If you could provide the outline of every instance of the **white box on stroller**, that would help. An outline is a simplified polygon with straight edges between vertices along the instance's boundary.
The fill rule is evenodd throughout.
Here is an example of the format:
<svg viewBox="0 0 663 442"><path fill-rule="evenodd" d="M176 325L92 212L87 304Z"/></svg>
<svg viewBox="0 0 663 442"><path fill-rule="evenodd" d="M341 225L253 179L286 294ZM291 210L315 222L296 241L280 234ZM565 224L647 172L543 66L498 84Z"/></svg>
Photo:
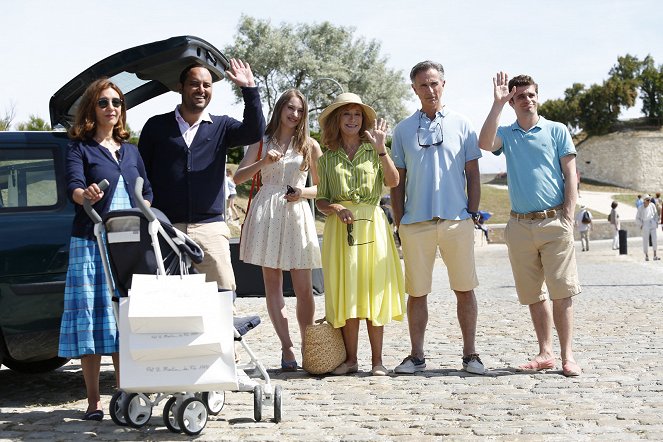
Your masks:
<svg viewBox="0 0 663 442"><path fill-rule="evenodd" d="M142 288L130 297L120 298L119 313L120 357L120 388L128 392L156 392L171 393L187 391L215 391L234 390L238 389L234 355L234 333L232 311L232 292L215 292L189 301L204 306L203 324L207 327L198 335L200 339L208 344L217 343L221 353L209 355L200 355L183 357L178 355L200 352L201 348L188 349L189 344L175 336L169 337L170 332L161 332L161 338L155 338L153 334L133 333L130 326L129 310L134 300L142 298ZM177 317L177 312L166 309L166 314ZM133 352L144 359L134 359ZM158 341L151 350L149 343ZM159 359L151 359L158 355L167 356ZM195 284L201 287L207 284ZM176 305L170 309L180 308ZM131 346L138 343L137 348ZM135 335L139 339L132 339ZM166 289L163 293L171 291Z"/></svg>
<svg viewBox="0 0 663 442"><path fill-rule="evenodd" d="M132 287L128 295L134 296L129 308L128 319L132 333L180 333L187 332L202 333L205 329L203 318L207 309L206 304L207 300L201 300L203 296L217 293L217 286L214 282L206 283L204 274L182 276L176 275L166 275L157 277L153 275L134 275L132 279Z"/></svg>
<svg viewBox="0 0 663 442"><path fill-rule="evenodd" d="M198 356L219 356L222 352L222 344L215 339L216 333L210 333L209 331L204 333L152 333L148 334L140 333L134 333L129 336L129 345L131 356L135 361L150 361L164 359L188 358Z"/></svg>

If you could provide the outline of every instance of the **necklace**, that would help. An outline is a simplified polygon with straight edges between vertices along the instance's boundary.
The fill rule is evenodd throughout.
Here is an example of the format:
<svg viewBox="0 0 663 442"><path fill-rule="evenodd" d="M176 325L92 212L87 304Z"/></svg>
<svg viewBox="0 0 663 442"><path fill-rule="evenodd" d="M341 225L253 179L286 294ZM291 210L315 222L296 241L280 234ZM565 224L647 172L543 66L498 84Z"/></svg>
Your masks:
<svg viewBox="0 0 663 442"><path fill-rule="evenodd" d="M288 142L283 144L280 143L276 136L274 136L270 139L271 143L275 145L282 154L285 154L289 146L291 138L292 137L288 138Z"/></svg>

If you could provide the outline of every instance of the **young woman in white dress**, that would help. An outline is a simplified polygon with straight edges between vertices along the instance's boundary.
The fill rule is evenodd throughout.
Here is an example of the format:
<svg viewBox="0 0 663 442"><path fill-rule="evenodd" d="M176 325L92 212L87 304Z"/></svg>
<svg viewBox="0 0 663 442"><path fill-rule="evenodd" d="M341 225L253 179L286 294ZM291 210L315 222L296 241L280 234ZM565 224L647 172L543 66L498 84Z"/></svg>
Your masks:
<svg viewBox="0 0 663 442"><path fill-rule="evenodd" d="M243 227L240 245L240 259L245 262L261 266L264 280L267 309L281 344L282 353L281 366L283 370L292 371L298 369L294 347L289 332L289 322L283 294L283 271L289 271L297 300L296 312L302 343L306 326L313 323L315 308L312 289L312 269L321 267L320 249L313 214L307 200L316 198L318 177L315 163L322 154L318 143L308 135L308 105L303 95L297 89L290 89L283 93L276 103L273 114L267 126L263 141L249 146L234 176L234 181L238 184L249 179L260 171L262 179L262 186L253 199ZM314 185L306 187L307 176L310 171Z"/></svg>

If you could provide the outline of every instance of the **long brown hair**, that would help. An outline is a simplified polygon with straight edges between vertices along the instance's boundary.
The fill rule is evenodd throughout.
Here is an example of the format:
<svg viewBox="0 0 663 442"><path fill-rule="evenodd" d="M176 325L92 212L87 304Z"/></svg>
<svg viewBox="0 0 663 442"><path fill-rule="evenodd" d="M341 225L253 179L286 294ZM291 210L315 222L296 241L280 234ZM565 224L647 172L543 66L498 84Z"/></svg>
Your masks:
<svg viewBox="0 0 663 442"><path fill-rule="evenodd" d="M102 92L108 88L111 88L117 92L121 101L121 115L113 129L113 139L119 143L131 137L129 133L126 129L126 105L122 91L112 82L107 78L100 78L89 85L82 96L78 107L76 113L73 126L70 128L69 133L70 138L82 141L92 139L96 131L97 126L96 115L97 102Z"/></svg>
<svg viewBox="0 0 663 442"><path fill-rule="evenodd" d="M341 116L342 112L350 106L356 106L360 108L362 112L362 124L359 133L360 139L362 143L369 142L364 132L368 129L367 125L369 120L362 106L354 103L349 103L336 109L325 119L321 128L322 132L322 142L325 147L330 150L336 150L342 147L343 142L341 134L340 125Z"/></svg>
<svg viewBox="0 0 663 442"><path fill-rule="evenodd" d="M310 169L311 157L311 138L309 137L308 122L308 105L306 100L302 93L296 89L288 89L280 96L275 105L274 110L265 131L265 135L269 138L276 136L280 129L281 123L281 115L283 110L290 99L295 97L300 99L303 106L302 117L296 127L293 139L294 149L303 155L303 160L299 170L304 171Z"/></svg>

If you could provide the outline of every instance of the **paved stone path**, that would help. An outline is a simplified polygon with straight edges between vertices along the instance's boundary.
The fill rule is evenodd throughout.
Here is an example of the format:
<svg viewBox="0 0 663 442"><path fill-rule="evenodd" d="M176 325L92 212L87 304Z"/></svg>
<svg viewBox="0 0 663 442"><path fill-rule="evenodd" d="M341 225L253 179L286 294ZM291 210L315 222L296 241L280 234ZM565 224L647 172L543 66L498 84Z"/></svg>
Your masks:
<svg viewBox="0 0 663 442"><path fill-rule="evenodd" d="M248 335L248 342L269 369L274 383L282 385L284 392L283 422L274 424L267 409L262 423L253 422L252 394L228 392L222 413L211 418L198 440L231 441L291 440L314 441L538 440L547 441L586 440L663 440L663 263L641 261L637 237L629 249L637 252L621 257L611 250L609 241L593 241L591 252L577 253L583 292L576 300L576 356L585 373L579 378L564 378L559 369L537 374L517 372L513 367L527 361L537 350L527 308L517 304L505 246L495 243L477 249L479 318L477 347L489 371L484 377L461 372L461 341L455 315L454 295L448 290L446 271L440 262L436 268L427 337L427 371L413 376L404 375L375 378L370 376L370 353L364 325L360 332L360 373L341 377L312 377L303 372L285 374L280 372L278 344L261 297L238 299L240 313L256 312L264 323ZM137 429L116 426L107 416L102 422L79 421L86 402L79 361L72 361L60 370L44 375L20 375L3 368L0 372L0 440L188 440L186 436L171 433L163 426L160 405L147 426ZM407 322L389 324L385 330L385 365L392 369L409 351ZM102 400L106 409L113 391L112 365L105 357L102 372ZM319 317L323 310L323 298L316 298ZM288 306L294 314L294 298L287 298Z"/></svg>

